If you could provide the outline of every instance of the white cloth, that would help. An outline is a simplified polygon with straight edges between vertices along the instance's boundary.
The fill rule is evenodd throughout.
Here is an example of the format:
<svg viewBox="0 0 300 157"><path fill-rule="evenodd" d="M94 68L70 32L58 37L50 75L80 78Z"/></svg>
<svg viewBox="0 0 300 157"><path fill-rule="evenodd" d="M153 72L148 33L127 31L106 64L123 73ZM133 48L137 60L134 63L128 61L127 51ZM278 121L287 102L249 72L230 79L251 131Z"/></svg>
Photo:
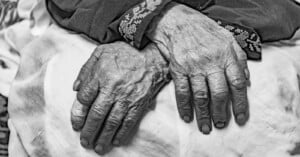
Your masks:
<svg viewBox="0 0 300 157"><path fill-rule="evenodd" d="M179 119L175 103L174 87L172 83L162 90L157 99L157 107L145 117L133 142L130 146L117 148L107 155L107 157L140 157L147 156L164 157L168 156L175 157L200 157L204 156L213 157L238 157L242 155L246 157L288 157L292 151L300 141L300 96L298 79L300 75L300 41L296 40L263 46L263 62L249 62L252 83L248 91L250 106L250 119L246 126L238 127L232 119L226 130L213 130L209 136L203 135L198 131L195 121L190 124L186 124ZM5 44L0 44L1 54L14 64L13 68L5 71L1 68L0 79L5 73L9 75L7 82L3 83L9 93L9 110L10 118L9 125L11 132L9 150L10 157L98 157L93 151L86 150L80 146L78 133L72 130L70 120L70 109L76 94L72 91L72 84L80 68L94 49L96 45L80 36L66 31L53 24L49 27L50 21L42 0L30 0L31 6L28 0L23 0L19 3L24 5L23 16L26 20L11 27L10 31L6 30L0 33L0 37ZM15 54L11 47L18 51Z"/></svg>
<svg viewBox="0 0 300 157"><path fill-rule="evenodd" d="M299 123L300 107L300 96L298 79L300 71L300 42L293 44L272 44L276 46L263 46L263 62L249 62L252 84L248 91L250 106L250 119L246 126L238 128L233 119L226 130L213 130L209 136L203 135L198 131L195 121L190 124L186 124L179 119L176 108L173 84L168 85L159 95L157 99L157 107L146 116L141 125L137 135L131 146L114 149L107 157L137 157L150 156L163 157L167 156L194 157L202 156L217 157L221 156L230 157L237 157L241 155L248 157L262 156L267 157L286 157L291 156L288 152L293 150L296 145L300 140L300 127ZM72 130L70 120L70 111L75 94L72 90L72 84L80 68L95 47L95 45L76 34L72 34L52 24L42 36L34 40L21 51L21 57L20 68L11 88L9 99L10 126L14 129L18 137L11 137L18 141L10 141L10 153L19 156L14 144L23 146L27 155L35 157L47 156L60 157L98 157L93 151L86 150L80 146L79 134Z"/></svg>

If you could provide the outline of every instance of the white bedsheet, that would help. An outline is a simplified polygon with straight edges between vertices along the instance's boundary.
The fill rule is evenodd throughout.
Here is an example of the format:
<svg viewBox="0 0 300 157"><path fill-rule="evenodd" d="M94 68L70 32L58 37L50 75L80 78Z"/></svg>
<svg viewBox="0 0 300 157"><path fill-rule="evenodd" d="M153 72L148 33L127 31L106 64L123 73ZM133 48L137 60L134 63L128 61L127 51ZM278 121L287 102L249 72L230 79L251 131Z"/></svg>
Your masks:
<svg viewBox="0 0 300 157"><path fill-rule="evenodd" d="M272 43L263 47L263 62L248 62L251 74L251 87L247 90L250 104L250 119L246 126L238 127L232 120L226 130L213 130L209 136L201 134L198 130L195 121L190 124L186 124L179 119L175 103L174 87L172 83L163 89L157 99L157 105L154 111L149 112L143 121L133 142L130 146L117 148L107 155L107 157L167 157L218 157L222 156L229 157L287 157L294 153L296 148L300 143L300 94L299 90L300 58L300 41L295 37L293 41L287 41L283 43ZM37 18L28 17L28 19L0 33L0 38L3 40L0 53L10 66L5 69L0 69L0 78L7 82L0 82L0 86L9 96L9 110L10 118L9 125L11 132L9 150L10 157L98 157L93 151L86 150L80 146L79 133L72 131L70 120L70 109L76 94L72 91L72 84L80 68L97 45L79 35L64 30L53 24L49 28L49 21L37 27L32 22ZM20 53L12 53L11 47L15 48ZM41 13L45 18L47 14ZM38 13L36 17L42 17Z"/></svg>
<svg viewBox="0 0 300 157"><path fill-rule="evenodd" d="M226 130L215 130L208 136L202 135L198 130L195 123L185 124L180 120L176 110L175 103L174 89L172 84L168 85L159 95L157 99L157 107L146 116L132 145L115 149L108 155L117 157L128 156L132 157L149 156L190 156L202 156L217 157L221 156L236 157L243 155L249 157L260 156L281 157L290 156L288 152L293 150L300 140L299 109L300 96L298 82L298 78L300 71L300 44L296 42L287 44L278 44L274 46L265 46L263 50L263 62L249 62L252 83L249 89L250 113L250 119L245 127L239 127L232 121ZM81 66L96 46L75 33L70 33L52 24L41 37L35 38L20 51L20 67L10 89L9 100L10 127L12 131L10 143L10 156L16 157L29 155L35 157L51 156L56 157L68 157L97 156L96 154L81 147L79 143L79 134L72 130L70 120L70 109L76 94L72 91L72 84ZM19 149L24 149L21 155Z"/></svg>

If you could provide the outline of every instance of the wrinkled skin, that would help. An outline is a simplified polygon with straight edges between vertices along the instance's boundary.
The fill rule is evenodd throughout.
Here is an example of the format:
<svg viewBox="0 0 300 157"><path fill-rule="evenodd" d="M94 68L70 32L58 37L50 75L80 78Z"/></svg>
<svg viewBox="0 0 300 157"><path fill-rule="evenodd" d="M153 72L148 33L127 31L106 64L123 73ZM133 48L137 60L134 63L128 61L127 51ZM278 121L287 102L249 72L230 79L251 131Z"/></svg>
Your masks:
<svg viewBox="0 0 300 157"><path fill-rule="evenodd" d="M140 52L133 48L127 44L120 42L112 44L102 45L96 48L92 55L82 68L74 85L74 90L78 91L76 100L73 105L71 115L72 125L75 130L81 130L81 144L86 148L94 148L98 154L103 154L109 151L113 145L123 145L129 142L144 114L153 107L156 95L163 86L169 81L167 64L157 49L153 44L148 46L144 51Z"/></svg>
<svg viewBox="0 0 300 157"><path fill-rule="evenodd" d="M153 21L150 30L147 35L158 47L169 64L167 69L167 64L157 50L149 47L140 52L123 43L118 43L99 46L81 70L77 80L74 84L74 89L78 91L72 110L72 125L76 131L81 129L81 144L87 148L94 148L97 153L104 154L110 150L113 145L123 145L128 143L144 114L153 103L154 97L162 86L168 82L167 74L169 70L175 85L177 103L179 114L184 121L189 122L193 121L193 113L195 109L199 130L207 135L212 129L211 121L213 121L216 128L224 128L228 123L230 114L228 110L229 103L232 102L232 108L236 122L240 125L244 125L248 119L248 108L246 82L249 77L246 60L246 55L240 48L231 34L223 28L218 26L215 22L198 12L181 5L175 5Z"/></svg>
<svg viewBox="0 0 300 157"><path fill-rule="evenodd" d="M228 112L228 106L232 99L232 108L236 122L240 125L244 125L248 119L249 114L248 111L247 90L246 90L249 73L247 68L246 55L229 32L222 28L215 22L199 12L182 5L173 5L151 24L156 28L148 32L148 35L153 42L157 44L159 48L170 63L170 72L175 85L177 103L179 114L184 121L189 122L193 121L193 110L195 110L199 129L206 135L212 130L211 118L216 128L224 128L228 123L230 115Z"/></svg>

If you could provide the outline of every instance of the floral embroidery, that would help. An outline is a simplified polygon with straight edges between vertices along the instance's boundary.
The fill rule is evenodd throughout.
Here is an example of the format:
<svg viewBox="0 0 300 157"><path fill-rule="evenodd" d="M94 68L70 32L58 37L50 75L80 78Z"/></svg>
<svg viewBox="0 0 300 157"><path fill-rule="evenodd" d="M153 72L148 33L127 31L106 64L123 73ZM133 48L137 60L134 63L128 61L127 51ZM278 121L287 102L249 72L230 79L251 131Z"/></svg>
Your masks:
<svg viewBox="0 0 300 157"><path fill-rule="evenodd" d="M139 42L137 38L137 33L142 26L144 20L160 6L167 1L159 0L144 0L143 2L137 5L133 8L124 14L120 23L119 27L119 31L122 37L130 44L137 47L135 42ZM219 25L232 32L235 38L241 47L247 54L249 59L261 59L261 41L259 35L253 30L239 25L221 20L215 20Z"/></svg>
<svg viewBox="0 0 300 157"><path fill-rule="evenodd" d="M145 0L145 1L141 3L136 6L131 10L127 13L126 13L120 23L119 30L120 33L123 38L132 45L134 44L134 37L136 34L138 28L144 18L150 14L161 4L162 4L162 0Z"/></svg>
<svg viewBox="0 0 300 157"><path fill-rule="evenodd" d="M250 59L260 59L261 55L261 41L259 35L254 31L247 28L243 27L239 25L228 23L224 21L217 20L217 23L221 26L233 33L234 36L236 40L244 51L245 51Z"/></svg>

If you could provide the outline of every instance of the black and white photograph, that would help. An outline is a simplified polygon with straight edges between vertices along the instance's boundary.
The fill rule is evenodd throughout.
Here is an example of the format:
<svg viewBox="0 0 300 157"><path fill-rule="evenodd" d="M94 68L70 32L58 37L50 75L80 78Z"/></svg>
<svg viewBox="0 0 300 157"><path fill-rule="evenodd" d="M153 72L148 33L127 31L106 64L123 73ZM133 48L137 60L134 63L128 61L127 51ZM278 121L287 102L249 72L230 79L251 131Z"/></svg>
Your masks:
<svg viewBox="0 0 300 157"><path fill-rule="evenodd" d="M0 157L300 157L300 0L0 0Z"/></svg>

